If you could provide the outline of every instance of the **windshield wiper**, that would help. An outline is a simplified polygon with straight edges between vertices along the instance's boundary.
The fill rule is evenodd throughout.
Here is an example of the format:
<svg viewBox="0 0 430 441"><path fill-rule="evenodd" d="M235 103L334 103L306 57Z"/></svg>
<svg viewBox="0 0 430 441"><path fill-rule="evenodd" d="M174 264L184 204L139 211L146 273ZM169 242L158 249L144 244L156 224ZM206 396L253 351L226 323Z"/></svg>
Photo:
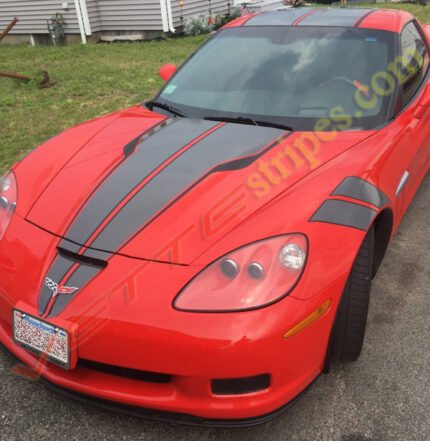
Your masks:
<svg viewBox="0 0 430 441"><path fill-rule="evenodd" d="M237 117L223 117L209 116L202 119L206 120L235 123L241 124L245 124L259 126L269 127L281 129L281 130L294 131L294 129L290 126L280 123L246 117L239 116Z"/></svg>
<svg viewBox="0 0 430 441"><path fill-rule="evenodd" d="M153 107L158 107L171 113L176 116L182 117L186 116L179 110L174 107L164 103L162 103L158 101L153 100L145 103L146 106L152 110L153 110Z"/></svg>

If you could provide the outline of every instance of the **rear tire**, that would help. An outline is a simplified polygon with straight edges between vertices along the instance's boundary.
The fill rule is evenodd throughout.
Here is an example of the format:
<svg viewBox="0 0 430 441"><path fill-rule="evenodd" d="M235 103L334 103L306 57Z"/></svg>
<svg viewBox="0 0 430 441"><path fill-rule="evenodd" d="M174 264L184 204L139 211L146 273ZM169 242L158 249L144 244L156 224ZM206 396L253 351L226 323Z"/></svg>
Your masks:
<svg viewBox="0 0 430 441"><path fill-rule="evenodd" d="M332 333L330 361L352 362L357 360L360 355L363 345L367 320L372 279L373 258L374 250L374 228L372 226L365 238L356 257L339 305Z"/></svg>

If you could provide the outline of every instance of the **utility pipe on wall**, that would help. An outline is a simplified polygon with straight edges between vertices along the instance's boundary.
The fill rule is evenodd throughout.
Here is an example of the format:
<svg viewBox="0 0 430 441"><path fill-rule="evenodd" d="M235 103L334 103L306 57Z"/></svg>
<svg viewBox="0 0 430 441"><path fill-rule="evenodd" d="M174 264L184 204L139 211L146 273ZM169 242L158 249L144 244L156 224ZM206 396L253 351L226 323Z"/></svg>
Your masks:
<svg viewBox="0 0 430 441"><path fill-rule="evenodd" d="M166 0L167 4L168 21L169 25L169 29L171 33L175 33L175 29L173 23L173 16L172 11L171 0Z"/></svg>
<svg viewBox="0 0 430 441"><path fill-rule="evenodd" d="M81 9L79 0L74 0L75 6L80 32L82 43L85 44L87 43L85 28L83 21Z"/></svg>
<svg viewBox="0 0 430 441"><path fill-rule="evenodd" d="M160 0L161 17L162 17L163 32L170 32L174 33L175 29L173 25L173 19L172 14L171 1L169 0Z"/></svg>
<svg viewBox="0 0 430 441"><path fill-rule="evenodd" d="M92 34L89 17L87 7L86 0L79 0L81 8L80 7L82 18L83 23L85 30L85 32L87 36L91 36Z"/></svg>
<svg viewBox="0 0 430 441"><path fill-rule="evenodd" d="M167 10L165 2L165 0L160 0L160 8L161 12L162 24L163 32L168 32L169 30L169 25L168 21Z"/></svg>

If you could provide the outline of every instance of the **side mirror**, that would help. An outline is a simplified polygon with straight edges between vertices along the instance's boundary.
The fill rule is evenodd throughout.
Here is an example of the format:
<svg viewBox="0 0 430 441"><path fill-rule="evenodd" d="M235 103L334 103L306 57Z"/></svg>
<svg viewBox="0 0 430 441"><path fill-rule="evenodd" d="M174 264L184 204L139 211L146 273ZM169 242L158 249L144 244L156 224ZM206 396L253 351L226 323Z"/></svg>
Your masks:
<svg viewBox="0 0 430 441"><path fill-rule="evenodd" d="M173 76L177 69L175 65L171 64L166 64L162 66L159 69L158 73L161 78L165 81L167 81Z"/></svg>

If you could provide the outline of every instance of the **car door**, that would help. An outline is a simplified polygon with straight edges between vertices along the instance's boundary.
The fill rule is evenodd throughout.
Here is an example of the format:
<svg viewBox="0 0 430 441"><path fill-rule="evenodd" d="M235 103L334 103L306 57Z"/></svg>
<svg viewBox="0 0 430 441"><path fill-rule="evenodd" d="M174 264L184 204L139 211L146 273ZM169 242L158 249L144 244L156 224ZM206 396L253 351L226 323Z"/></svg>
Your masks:
<svg viewBox="0 0 430 441"><path fill-rule="evenodd" d="M395 167L401 173L397 176L396 201L396 210L401 218L404 213L425 174L429 170L430 152L430 96L429 65L430 59L427 39L423 30L414 20L405 25L400 35L400 48L402 77L399 82L398 119L402 120L404 129L402 137L403 145L407 148L402 148L401 167Z"/></svg>

